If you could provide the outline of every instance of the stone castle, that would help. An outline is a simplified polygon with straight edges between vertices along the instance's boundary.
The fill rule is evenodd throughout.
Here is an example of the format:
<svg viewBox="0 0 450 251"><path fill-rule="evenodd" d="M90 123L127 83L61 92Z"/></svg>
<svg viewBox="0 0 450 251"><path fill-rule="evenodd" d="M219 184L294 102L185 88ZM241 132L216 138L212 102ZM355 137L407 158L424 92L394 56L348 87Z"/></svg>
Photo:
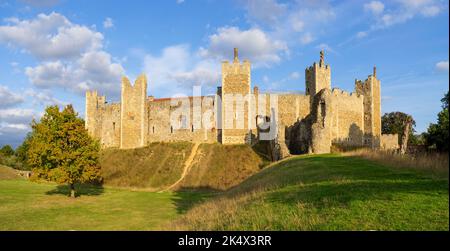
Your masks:
<svg viewBox="0 0 450 251"><path fill-rule="evenodd" d="M350 147L394 148L398 145L396 135L381 135L381 99L380 80L376 77L376 67L365 81L355 80L355 90L351 94L336 88L331 89L331 67L325 63L323 50L320 54L320 61L305 69L305 94L281 94L259 93L258 87L251 88L251 63L247 60L240 62L237 49L234 49L234 58L233 62L223 61L222 66L221 86L217 88L217 95L174 98L156 98L147 95L147 81L145 75L140 75L133 86L127 78L122 78L121 93L121 103L107 104L105 96L101 96L95 91L87 91L86 96L86 128L91 135L100 140L102 147L133 148L142 147L152 142L189 141L199 143L246 144L254 144L263 139L262 133L270 130L272 137L267 138L278 159L290 154L309 153L328 153L333 144ZM187 112L176 114L181 106L187 107Z"/></svg>

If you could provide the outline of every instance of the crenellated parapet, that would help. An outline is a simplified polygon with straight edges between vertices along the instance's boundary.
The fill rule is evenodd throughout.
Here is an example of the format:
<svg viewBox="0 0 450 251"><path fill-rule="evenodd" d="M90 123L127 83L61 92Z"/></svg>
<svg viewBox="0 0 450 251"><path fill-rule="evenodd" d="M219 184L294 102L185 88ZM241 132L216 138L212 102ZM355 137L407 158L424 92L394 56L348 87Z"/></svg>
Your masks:
<svg viewBox="0 0 450 251"><path fill-rule="evenodd" d="M324 57L324 52L323 49L320 53L320 58L319 63L314 62L313 65L305 69L305 93L311 96L311 103L314 95L315 95L323 89L331 89L331 69L329 65L325 64Z"/></svg>
<svg viewBox="0 0 450 251"><path fill-rule="evenodd" d="M332 91L332 95L336 96L337 97L347 98L362 99L365 97L359 93L355 91L356 92L348 92L344 90L337 88L333 88Z"/></svg>
<svg viewBox="0 0 450 251"><path fill-rule="evenodd" d="M375 66L372 74L364 80L355 79L355 90L351 93L331 86L331 67L325 63L323 50L320 54L320 60L305 69L305 95L298 92L276 93L268 93L251 84L251 65L249 60L240 61L235 47L233 61L222 61L222 75L221 84L213 96L193 96L176 99L147 96L147 77L141 74L132 84L127 77L122 77L120 103L107 104L105 96L100 95L95 91L86 91L86 127L90 134L98 139L104 147L135 148L154 142L188 141L200 143L220 142L224 144L253 144L261 140L269 141L274 156L283 157L290 154L309 153L328 153L332 145L356 147L364 146L379 147L389 148L394 143L394 136L381 136L381 90ZM273 129L272 138L261 137L261 132L268 133L267 128L259 128L263 123L270 122L269 129Z"/></svg>

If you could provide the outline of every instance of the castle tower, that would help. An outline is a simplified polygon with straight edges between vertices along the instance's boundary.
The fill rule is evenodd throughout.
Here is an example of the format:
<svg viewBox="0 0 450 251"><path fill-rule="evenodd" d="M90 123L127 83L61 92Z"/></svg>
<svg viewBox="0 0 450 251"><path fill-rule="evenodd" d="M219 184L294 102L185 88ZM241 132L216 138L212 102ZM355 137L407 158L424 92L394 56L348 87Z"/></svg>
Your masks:
<svg viewBox="0 0 450 251"><path fill-rule="evenodd" d="M315 62L309 68L305 69L305 88L306 86L305 94L310 95L311 103L315 94L322 90L326 88L331 89L331 70L329 65L325 64L324 57L324 52L323 49L320 53L320 60L318 64Z"/></svg>
<svg viewBox="0 0 450 251"><path fill-rule="evenodd" d="M246 60L241 64L238 57L238 49L234 47L234 58L231 64L227 61L222 62L222 82L221 95L222 99L221 112L221 139L223 144L241 144L248 143L248 139L250 128L248 113L251 100L251 91L250 87L251 79L250 61Z"/></svg>
<svg viewBox="0 0 450 251"><path fill-rule="evenodd" d="M135 82L134 86L131 85L129 80L125 77L122 78L121 103L121 117L120 148L135 148L144 146L145 119L146 109L147 80L145 75L140 75Z"/></svg>
<svg viewBox="0 0 450 251"><path fill-rule="evenodd" d="M371 147L376 148L380 147L381 127L381 84L380 80L376 76L376 67L374 66L373 70L373 74L368 76L368 77L364 82L360 80L355 80L355 91L359 94L364 96L363 105L364 103L364 145Z"/></svg>
<svg viewBox="0 0 450 251"><path fill-rule="evenodd" d="M97 91L87 91L86 94L85 118L85 127L90 135L95 138L100 139L101 135L102 110L105 108L106 101L106 97L98 95Z"/></svg>

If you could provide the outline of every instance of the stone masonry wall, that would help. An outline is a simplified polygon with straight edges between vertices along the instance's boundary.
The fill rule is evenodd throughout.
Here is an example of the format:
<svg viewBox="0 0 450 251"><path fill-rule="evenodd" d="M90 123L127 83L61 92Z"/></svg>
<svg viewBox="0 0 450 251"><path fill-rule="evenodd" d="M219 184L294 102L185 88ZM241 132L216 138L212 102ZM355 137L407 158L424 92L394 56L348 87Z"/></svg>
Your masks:
<svg viewBox="0 0 450 251"><path fill-rule="evenodd" d="M331 125L332 129L331 131L332 143L336 143L346 145L359 146L363 144L364 116L363 101L364 97L356 93L350 93L334 88L332 91L332 112L331 114L332 118Z"/></svg>
<svg viewBox="0 0 450 251"><path fill-rule="evenodd" d="M147 81L145 75L141 75L135 82L134 86L132 86L127 78L122 78L121 107L121 125L120 148L135 148L144 146L144 141L145 123L144 123L146 111L147 89Z"/></svg>
<svg viewBox="0 0 450 251"><path fill-rule="evenodd" d="M380 148L383 150L395 150L399 149L398 138L398 134L382 134L381 137L381 144Z"/></svg>
<svg viewBox="0 0 450 251"><path fill-rule="evenodd" d="M148 126L145 138L147 143L152 142L159 142L163 141L167 142L174 141L185 141L209 143L217 142L217 132L215 122L215 96L205 96L203 97L190 97L177 99L177 102L172 101L172 105L170 99L157 99L147 102L148 108L148 114L146 118ZM212 124L208 127L203 124L196 124L195 120L193 120L194 116L198 116L206 115L200 119L199 116L196 121L212 122ZM177 114L175 110L184 104L189 108ZM171 121L170 116L175 116L175 121ZM198 98L200 103L194 102L194 98ZM198 109L195 113L194 115L194 109Z"/></svg>
<svg viewBox="0 0 450 251"><path fill-rule="evenodd" d="M324 63L322 51L320 61L305 70L306 95L296 94L276 94L276 99L272 100L270 93L260 93L256 86L253 91L255 98L251 95L251 73L250 62L245 60L241 64L236 51L233 62L222 62L222 86L218 88L217 95L213 96L189 97L172 99L168 98L156 99L151 96L147 98L147 81L144 75L140 76L132 86L127 78L122 79L121 103L107 104L105 96L101 96L95 91L86 91L86 128L91 136L99 139L102 147L134 148L143 146L151 142L170 141L183 141L231 144L253 143L258 137L257 118L269 118L274 111L279 117L269 125L275 129L277 137L272 143L276 145L282 158L292 153L322 153L329 152L332 143L354 146L364 145L391 149L397 147L393 135L381 135L381 99L380 82L376 77L376 71L364 81L355 80L355 93L348 93L338 89L331 90L331 68ZM244 106L244 113L236 108ZM206 119L201 117L207 110ZM180 114L180 107L186 108ZM208 121L211 126L204 126ZM270 102L277 102L276 106Z"/></svg>
<svg viewBox="0 0 450 251"><path fill-rule="evenodd" d="M251 105L250 92L251 94L250 85L251 80L250 71L250 62L245 60L241 65L237 55L237 50L235 50L234 60L231 64L227 61L222 63L222 113L222 133L221 138L223 144L241 144L248 143L248 140L252 137L249 134L251 126L251 121L249 124L249 116L248 112ZM240 107L244 107L243 114L241 109L237 109Z"/></svg>

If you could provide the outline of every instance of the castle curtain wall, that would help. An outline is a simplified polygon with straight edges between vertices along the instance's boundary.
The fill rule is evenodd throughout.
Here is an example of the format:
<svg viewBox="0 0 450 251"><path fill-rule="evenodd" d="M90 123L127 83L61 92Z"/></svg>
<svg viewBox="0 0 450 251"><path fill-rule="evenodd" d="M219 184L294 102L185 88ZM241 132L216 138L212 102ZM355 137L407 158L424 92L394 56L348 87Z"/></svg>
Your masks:
<svg viewBox="0 0 450 251"><path fill-rule="evenodd" d="M199 102L195 102L193 97L182 98L178 98L177 101L172 101L172 105L170 99L156 99L147 102L148 108L147 120L148 128L146 134L146 142L159 142L182 141L186 141L210 143L217 142L217 131L215 127L215 96L206 96L204 97L197 97ZM183 112L175 113L176 111L182 104L189 104L187 111ZM208 127L202 125L202 123L196 125L196 121L204 121L213 121L212 126ZM175 119L171 122L171 113ZM173 105L174 103L178 103L178 105ZM201 116L205 115L207 118Z"/></svg>
<svg viewBox="0 0 450 251"><path fill-rule="evenodd" d="M270 93L259 93L257 86L251 93L251 73L250 62L245 60L241 64L236 51L233 62L222 62L222 86L218 88L217 95L196 97L155 99L151 96L147 98L147 81L144 75L140 76L132 86L126 77L122 81L121 104L107 104L105 96L99 96L96 91L87 91L86 96L86 128L90 135L100 140L102 147L136 148L155 142L183 141L231 144L254 143L258 138L256 124L257 117L271 117L273 107L278 117L271 122L271 127L275 128L277 137L272 143L277 144L281 157L294 153L322 153L329 152L332 143L350 146L361 146L380 147L380 139L388 149L396 146L390 136L381 136L381 100L380 82L376 77L376 69L364 82L357 80L355 84L355 93L349 93L336 89L331 90L331 68L325 64L322 51L320 61L305 70L305 79L306 95L298 94L272 94L273 100ZM180 106L188 108L178 114Z"/></svg>
<svg viewBox="0 0 450 251"><path fill-rule="evenodd" d="M332 143L337 143L343 145L360 146L363 144L364 126L364 112L363 103L364 97L355 93L350 93L337 89L333 89L331 93L332 104L331 115L332 119L331 124L331 133Z"/></svg>

